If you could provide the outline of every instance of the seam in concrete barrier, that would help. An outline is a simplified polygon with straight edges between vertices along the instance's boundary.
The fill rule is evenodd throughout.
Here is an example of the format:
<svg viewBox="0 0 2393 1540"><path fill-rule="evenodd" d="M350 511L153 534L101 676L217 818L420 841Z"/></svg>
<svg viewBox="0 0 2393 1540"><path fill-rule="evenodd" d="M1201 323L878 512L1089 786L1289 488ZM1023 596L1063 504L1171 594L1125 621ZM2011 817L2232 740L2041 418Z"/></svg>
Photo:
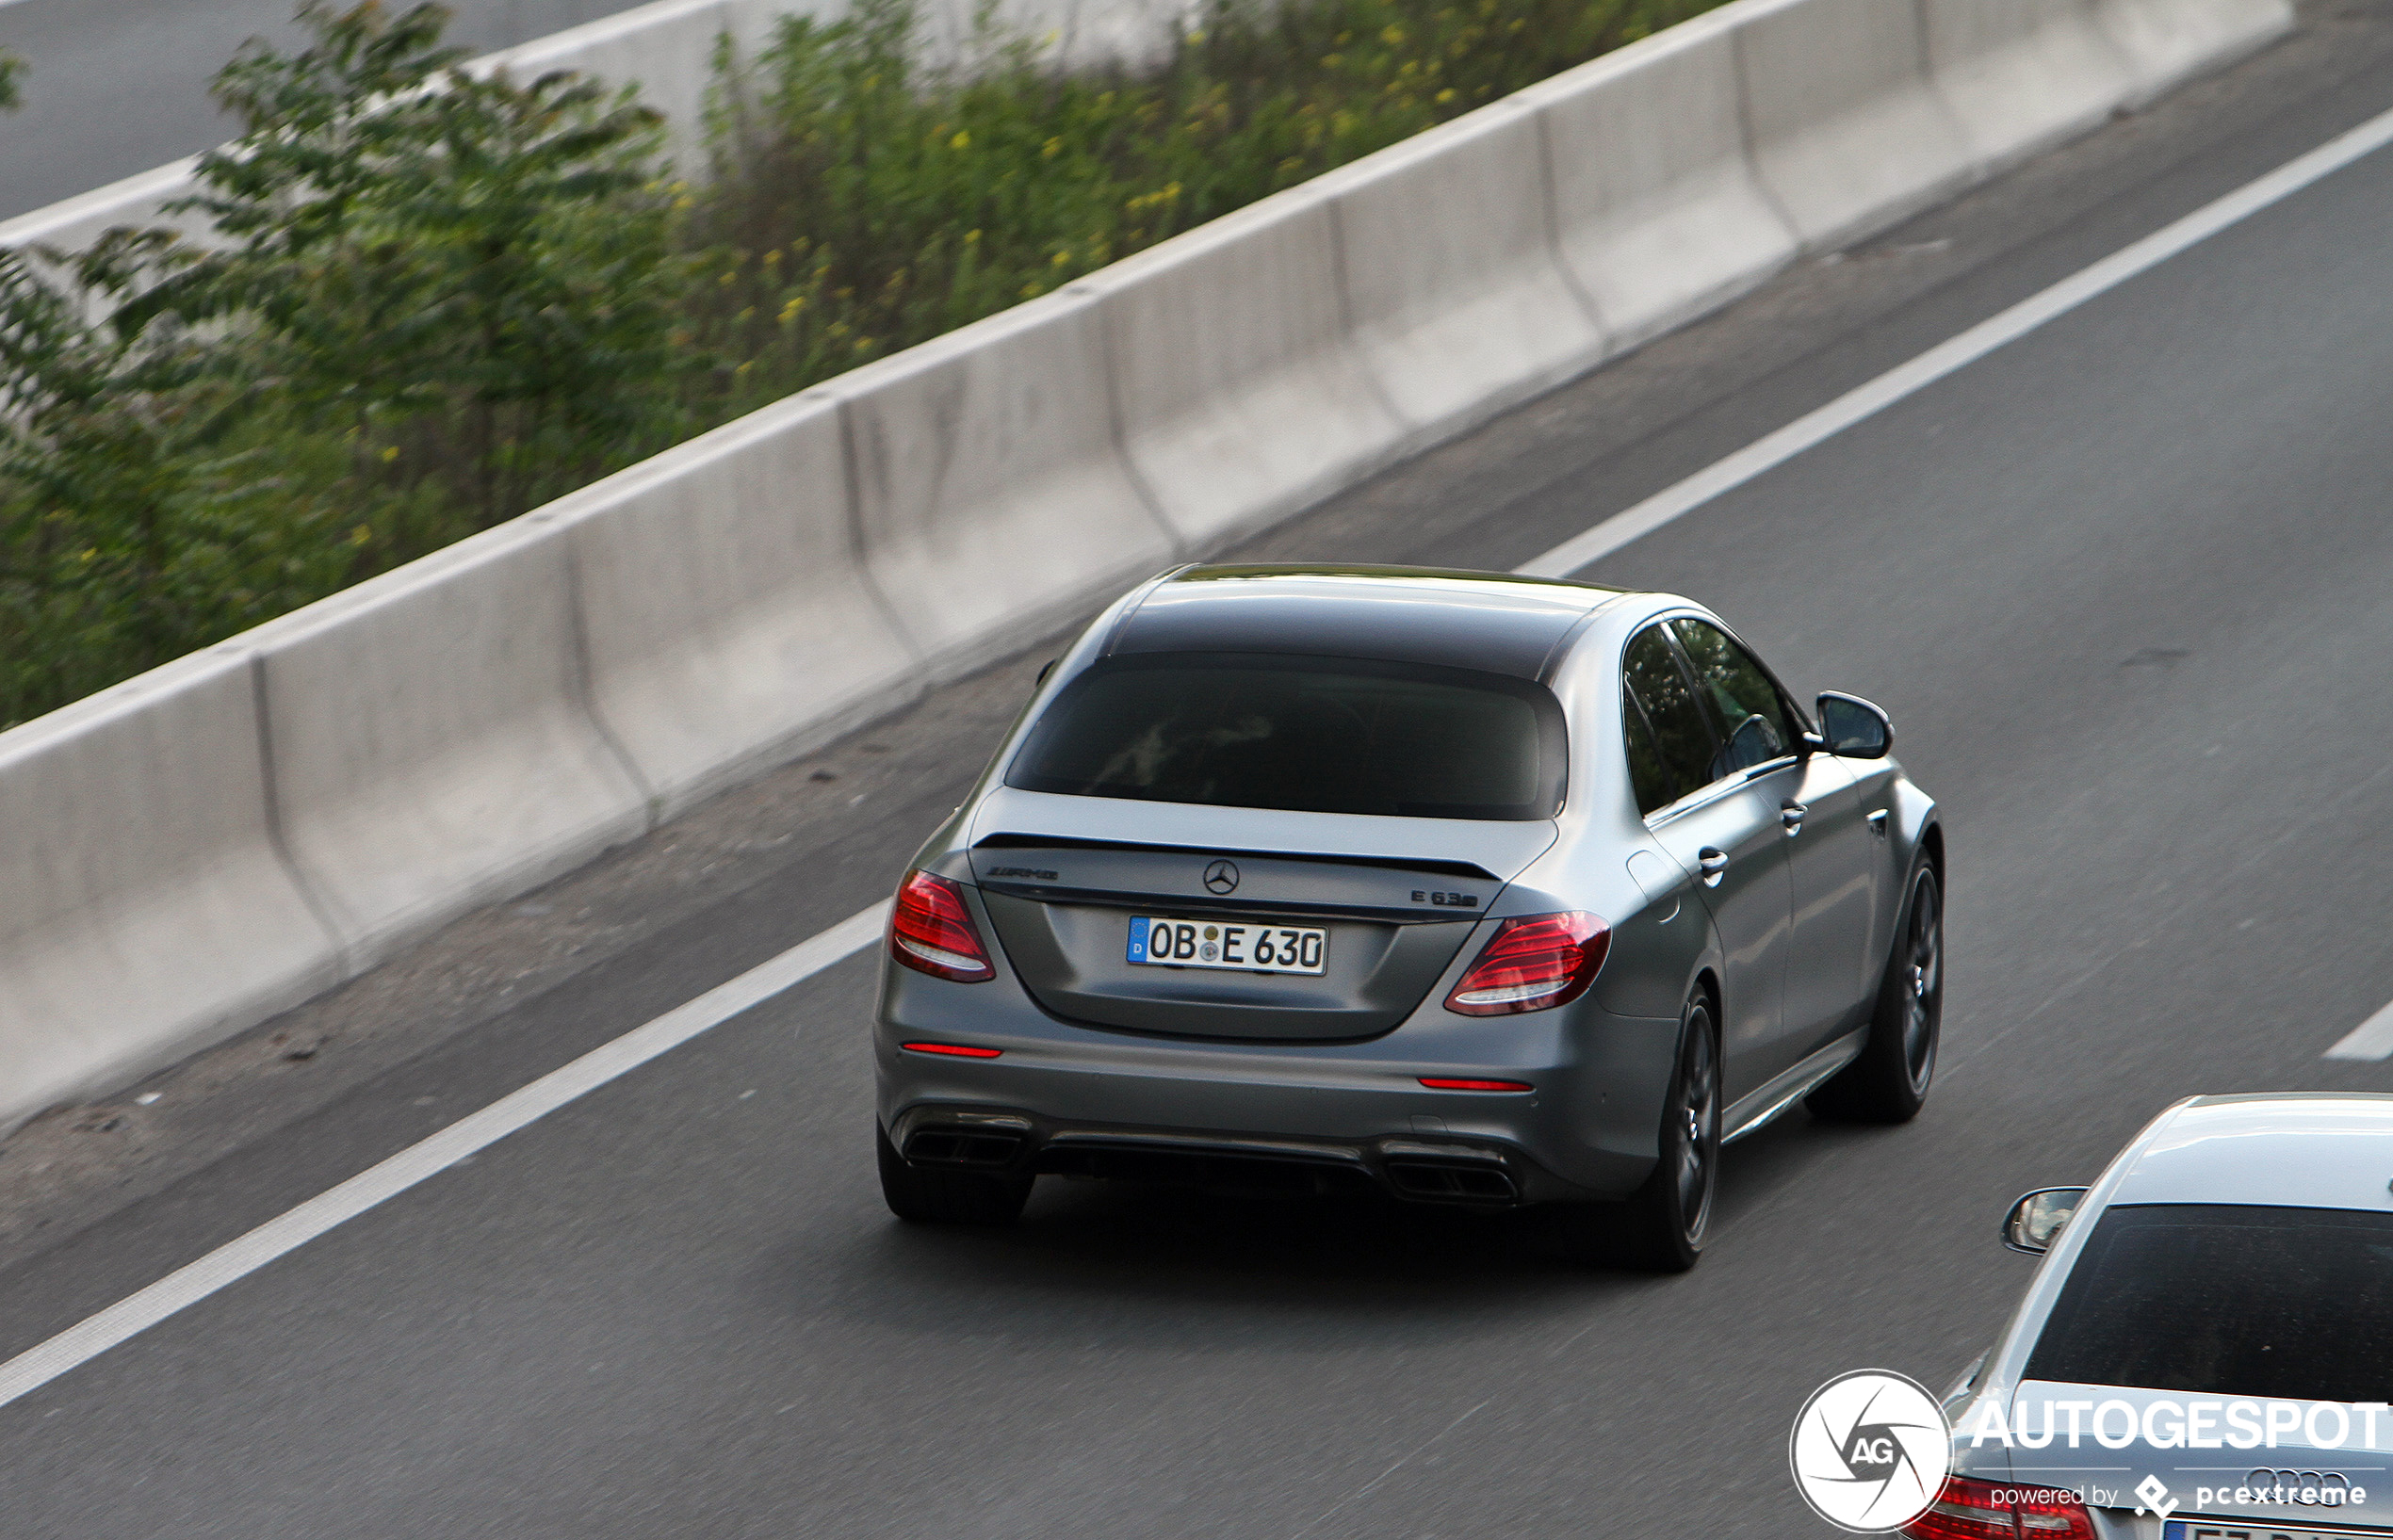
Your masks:
<svg viewBox="0 0 2393 1540"><path fill-rule="evenodd" d="M925 692L930 655L905 624L890 596L885 592L869 560L860 485L861 468L855 436L855 414L849 400L831 392L822 393L832 401L839 429L838 436L843 462L842 503L852 567L860 585L911 660L908 687L903 699L891 710L920 697ZM801 394L815 396L815 390Z"/></svg>
<svg viewBox="0 0 2393 1540"><path fill-rule="evenodd" d="M1600 367L1615 355L1614 330L1592 293L1586 286L1565 253L1560 226L1559 175L1553 138L1553 114L1541 104L1527 108L1534 114L1535 139L1539 159L1538 184L1542 194L1546 248L1551 261L1566 289L1579 304L1598 336L1600 351L1590 369Z"/></svg>
<svg viewBox="0 0 2393 1540"><path fill-rule="evenodd" d="M1806 253L1806 245L1791 209L1761 173L1758 138L1751 104L1752 89L1749 58L1741 39L1732 32L1728 49L1735 82L1734 105L1743 154L1753 187L1792 238L1792 252L1788 266L1796 265Z"/></svg>
<svg viewBox="0 0 2393 1540"><path fill-rule="evenodd" d="M587 717L602 748L613 759L641 797L643 809L643 831L656 829L662 820L666 799L643 772L599 703L591 683L594 670L584 593L583 553L569 530L559 529L562 541L570 655L569 686L575 705Z"/></svg>
<svg viewBox="0 0 2393 1540"><path fill-rule="evenodd" d="M1423 446L1419 435L1369 360L1357 354L1355 371L1397 432L1381 456L1357 478L1358 485ZM1338 199L1330 198L1321 200L1330 239L1333 282L1339 309L1339 346L1351 348L1356 332L1356 311L1349 281L1346 228Z"/></svg>
<svg viewBox="0 0 2393 1540"><path fill-rule="evenodd" d="M1064 292L1078 295L1089 303L1098 335L1098 356L1104 361L1104 396L1109 421L1109 443L1129 484L1162 534L1175 559L1183 559L1194 554L1190 543L1166 517L1163 501L1130 450L1119 371L1113 366L1112 331L1114 320L1101 290L1083 281L1066 285Z"/></svg>
<svg viewBox="0 0 2393 1540"><path fill-rule="evenodd" d="M243 658L251 694L259 753L264 823L273 856L334 948L333 964L336 978L344 982L357 974L350 934L338 921L330 901L295 856L286 835L272 731L272 720L266 679L266 660L262 654L251 651Z"/></svg>

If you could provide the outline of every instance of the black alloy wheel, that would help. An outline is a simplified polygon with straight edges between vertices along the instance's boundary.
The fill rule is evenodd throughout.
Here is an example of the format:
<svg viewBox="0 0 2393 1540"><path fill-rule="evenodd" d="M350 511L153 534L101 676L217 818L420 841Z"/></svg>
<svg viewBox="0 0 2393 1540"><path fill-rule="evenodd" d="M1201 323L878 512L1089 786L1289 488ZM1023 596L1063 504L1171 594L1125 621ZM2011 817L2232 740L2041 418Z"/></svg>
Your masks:
<svg viewBox="0 0 2393 1540"><path fill-rule="evenodd" d="M1912 1120L1923 1107L1934 1076L1940 1037L1943 987L1943 913L1939 872L1923 855L1912 873L1896 940L1880 987L1867 1040L1852 1063L1806 1099L1813 1114L1841 1121L1896 1124Z"/></svg>
<svg viewBox="0 0 2393 1540"><path fill-rule="evenodd" d="M1707 1239L1717 1185L1720 1156L1721 1101L1717 1034L1708 999L1698 991L1684 1007L1676 1063L1665 1105L1655 1169L1630 1203L1632 1234L1636 1242L1635 1261L1652 1271L1682 1273L1697 1264Z"/></svg>

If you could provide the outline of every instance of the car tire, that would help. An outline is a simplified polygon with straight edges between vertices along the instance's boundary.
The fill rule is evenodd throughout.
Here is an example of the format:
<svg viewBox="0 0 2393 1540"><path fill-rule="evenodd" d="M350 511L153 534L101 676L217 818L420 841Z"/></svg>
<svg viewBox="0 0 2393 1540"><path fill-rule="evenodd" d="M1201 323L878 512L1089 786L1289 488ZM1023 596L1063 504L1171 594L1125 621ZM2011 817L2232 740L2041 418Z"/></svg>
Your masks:
<svg viewBox="0 0 2393 1540"><path fill-rule="evenodd" d="M913 1223L995 1225L1009 1224L1018 1218L1032 1190L1035 1176L1003 1177L969 1172L926 1171L907 1163L876 1123L876 1146L881 1185L887 1207L900 1219Z"/></svg>
<svg viewBox="0 0 2393 1540"><path fill-rule="evenodd" d="M1806 1105L1815 1115L1839 1121L1891 1125L1911 1121L1922 1109L1934 1076L1941 1025L1943 935L1943 905L1939 872L1923 855L1912 871L1893 948L1876 1001L1868 1036L1855 1061L1807 1098Z"/></svg>
<svg viewBox="0 0 2393 1540"><path fill-rule="evenodd" d="M1683 1009L1676 1058L1664 1108L1655 1169L1626 1205L1627 1262L1647 1272L1684 1273L1695 1267L1706 1241L1717 1190L1721 1143L1721 1081L1717 1035L1708 997L1697 991Z"/></svg>

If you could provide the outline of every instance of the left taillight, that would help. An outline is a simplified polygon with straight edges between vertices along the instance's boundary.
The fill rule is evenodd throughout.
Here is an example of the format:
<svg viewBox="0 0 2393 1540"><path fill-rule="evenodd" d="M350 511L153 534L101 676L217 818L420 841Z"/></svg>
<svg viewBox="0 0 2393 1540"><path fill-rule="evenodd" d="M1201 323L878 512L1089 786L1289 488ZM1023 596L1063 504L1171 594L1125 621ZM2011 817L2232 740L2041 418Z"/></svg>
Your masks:
<svg viewBox="0 0 2393 1540"><path fill-rule="evenodd" d="M2096 1540L2086 1508L2074 1493L2063 1489L1986 1482L1968 1477L1948 1476L1932 1506L1898 1532L1911 1540Z"/></svg>
<svg viewBox="0 0 2393 1540"><path fill-rule="evenodd" d="M918 869L907 876L895 896L890 920L889 949L894 960L918 971L952 981L984 981L994 977L994 969L958 883Z"/></svg>
<svg viewBox="0 0 2393 1540"><path fill-rule="evenodd" d="M1606 921L1591 914L1573 911L1505 919L1444 1001L1446 1009L1465 1015L1488 1016L1532 1012L1560 1006L1579 997L1593 981L1608 951L1609 932Z"/></svg>

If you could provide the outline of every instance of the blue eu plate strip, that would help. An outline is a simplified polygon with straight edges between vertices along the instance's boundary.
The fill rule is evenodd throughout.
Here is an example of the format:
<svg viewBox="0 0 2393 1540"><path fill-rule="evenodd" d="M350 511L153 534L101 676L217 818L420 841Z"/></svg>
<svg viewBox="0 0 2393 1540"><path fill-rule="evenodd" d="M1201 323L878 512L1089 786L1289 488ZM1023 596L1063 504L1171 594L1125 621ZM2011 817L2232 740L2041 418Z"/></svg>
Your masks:
<svg viewBox="0 0 2393 1540"><path fill-rule="evenodd" d="M1146 916L1132 916L1130 922L1128 948L1128 960L1132 963L1143 963L1147 961L1149 928L1152 920Z"/></svg>

